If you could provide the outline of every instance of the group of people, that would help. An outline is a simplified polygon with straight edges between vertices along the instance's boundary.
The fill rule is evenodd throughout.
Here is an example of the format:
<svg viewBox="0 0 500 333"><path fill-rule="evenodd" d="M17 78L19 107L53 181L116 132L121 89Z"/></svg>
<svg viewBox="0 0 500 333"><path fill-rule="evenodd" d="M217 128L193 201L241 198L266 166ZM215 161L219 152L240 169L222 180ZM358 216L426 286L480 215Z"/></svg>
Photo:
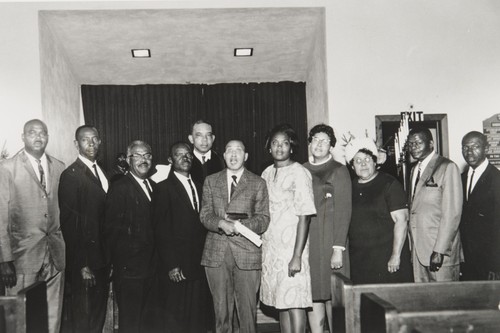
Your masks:
<svg viewBox="0 0 500 333"><path fill-rule="evenodd" d="M171 144L168 158L171 169L166 179L158 183L151 180L153 153L150 145L140 139L129 143L118 175L112 177L96 163L102 141L95 126L82 125L75 132L76 161L68 167L45 152L49 137L46 123L34 118L24 125L22 137L25 148L13 157L0 163L0 281L9 295L38 281L47 282L49 332L101 332L105 321L110 282L116 297L119 332L208 332L256 332L257 301L278 309L282 332L304 332L308 321L312 333L322 332L326 321L332 332L332 316L330 278L334 270L349 276L354 283L386 283L500 279L500 172L486 159L487 139L481 132L470 132L462 139L462 154L468 165L461 178L456 164L434 152L434 141L428 128L414 127L408 136L408 151L416 163L411 172L408 191L393 177L379 170L380 151L371 139L352 139L345 150L346 165L352 167L352 176L345 164L334 160L332 153L336 140L332 127L322 124L314 126L308 134L309 161L303 165L295 161L299 140L293 128L286 124L277 125L267 135L265 147L274 162L259 176L244 168L248 153L244 142L235 138L227 142L222 157L212 149L215 136L211 125L201 119L194 123L186 141Z"/></svg>

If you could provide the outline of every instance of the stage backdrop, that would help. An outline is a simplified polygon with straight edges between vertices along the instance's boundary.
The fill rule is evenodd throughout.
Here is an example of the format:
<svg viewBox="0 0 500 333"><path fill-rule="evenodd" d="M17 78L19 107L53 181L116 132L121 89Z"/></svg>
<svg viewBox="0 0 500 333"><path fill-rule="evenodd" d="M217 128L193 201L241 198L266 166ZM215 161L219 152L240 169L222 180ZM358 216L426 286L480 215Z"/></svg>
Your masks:
<svg viewBox="0 0 500 333"><path fill-rule="evenodd" d="M178 85L174 84L150 85L82 85L82 99L85 123L94 125L99 131L103 142L99 160L108 171L113 167L116 154L120 152L126 152L127 145L133 140L142 139L152 145L154 158L153 163L167 164L170 143L181 140L188 142L192 122L202 118L212 124L216 136L214 147L217 152L223 153L225 143L231 139L240 139L245 142L249 156L246 167L259 175L265 166L271 163L270 155L264 148L266 134L274 125L285 122L291 124L297 132L300 140L300 150L295 160L302 163L307 159L307 116L305 90L305 82L280 82L278 83L240 83L207 85L201 84Z"/></svg>

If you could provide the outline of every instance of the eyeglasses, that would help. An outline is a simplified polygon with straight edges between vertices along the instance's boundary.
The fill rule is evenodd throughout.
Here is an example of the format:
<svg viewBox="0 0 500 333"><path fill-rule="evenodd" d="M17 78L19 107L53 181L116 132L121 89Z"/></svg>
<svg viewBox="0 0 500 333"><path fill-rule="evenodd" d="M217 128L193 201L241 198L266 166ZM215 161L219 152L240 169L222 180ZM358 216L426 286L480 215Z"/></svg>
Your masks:
<svg viewBox="0 0 500 333"><path fill-rule="evenodd" d="M328 144L332 141L329 139L321 139L317 137L313 136L312 138L312 142L313 141L318 144Z"/></svg>
<svg viewBox="0 0 500 333"><path fill-rule="evenodd" d="M141 154L137 153L135 153L128 156L130 158L140 159L142 158L147 160L151 160L152 158L152 154L150 153Z"/></svg>
<svg viewBox="0 0 500 333"><path fill-rule="evenodd" d="M362 158L358 158L354 159L354 163L358 165L365 163L370 163L372 160L372 158L367 156L367 157Z"/></svg>

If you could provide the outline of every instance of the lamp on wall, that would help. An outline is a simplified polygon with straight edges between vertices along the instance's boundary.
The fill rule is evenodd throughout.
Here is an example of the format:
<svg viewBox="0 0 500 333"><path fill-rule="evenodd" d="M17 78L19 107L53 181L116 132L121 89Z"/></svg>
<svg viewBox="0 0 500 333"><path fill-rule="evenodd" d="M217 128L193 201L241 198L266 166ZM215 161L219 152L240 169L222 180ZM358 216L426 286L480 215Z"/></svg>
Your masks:
<svg viewBox="0 0 500 333"><path fill-rule="evenodd" d="M150 58L151 56L151 54L150 49L133 49L131 50L132 54L132 57L135 58Z"/></svg>
<svg viewBox="0 0 500 333"><path fill-rule="evenodd" d="M234 56L237 57L249 57L253 55L253 48L235 48L234 51Z"/></svg>

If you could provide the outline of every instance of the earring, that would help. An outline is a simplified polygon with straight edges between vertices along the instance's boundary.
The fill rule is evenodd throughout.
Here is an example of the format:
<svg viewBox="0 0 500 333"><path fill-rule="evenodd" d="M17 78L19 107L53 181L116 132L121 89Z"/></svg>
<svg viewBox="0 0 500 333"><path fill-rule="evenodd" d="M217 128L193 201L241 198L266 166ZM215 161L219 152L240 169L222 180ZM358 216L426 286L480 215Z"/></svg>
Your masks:
<svg viewBox="0 0 500 333"><path fill-rule="evenodd" d="M272 152L270 148L269 151L270 154Z"/></svg>

